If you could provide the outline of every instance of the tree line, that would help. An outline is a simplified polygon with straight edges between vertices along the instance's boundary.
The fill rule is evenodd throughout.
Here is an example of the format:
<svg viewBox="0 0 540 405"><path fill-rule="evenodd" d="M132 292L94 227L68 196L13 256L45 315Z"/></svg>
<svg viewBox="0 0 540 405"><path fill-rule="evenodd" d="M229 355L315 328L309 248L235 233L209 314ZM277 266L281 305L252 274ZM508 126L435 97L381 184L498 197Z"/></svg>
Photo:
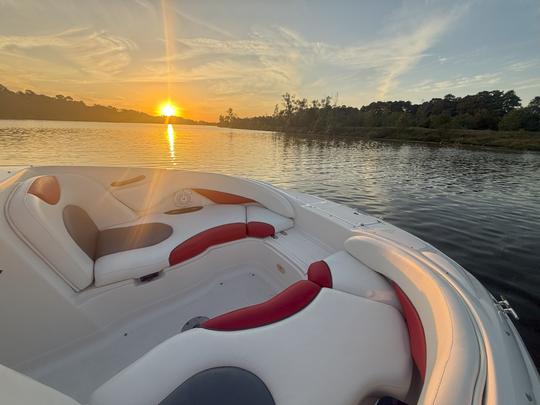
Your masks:
<svg viewBox="0 0 540 405"><path fill-rule="evenodd" d="M38 94L30 90L14 92L4 86L0 85L0 119L25 119L48 120L88 121L107 122L154 123L164 123L163 117L154 116L134 110L116 108L112 106L105 106L97 104L87 105L82 101L74 100L71 96L58 95L54 97ZM192 120L174 116L173 122L184 124L204 124Z"/></svg>
<svg viewBox="0 0 540 405"><path fill-rule="evenodd" d="M280 131L316 133L334 133L352 128L363 127L395 127L400 128L417 127L439 129L502 130L509 131L523 130L530 131L540 131L540 96L535 97L527 106L522 106L521 100L513 90L507 91L494 90L480 92L476 94L459 97L449 94L441 98L434 98L416 105L408 101L376 101L360 108L343 105L338 105L329 97L311 101L286 93L282 97L280 104L276 104L273 114L246 118L240 118L230 107L224 115L220 115L218 126L228 127Z"/></svg>

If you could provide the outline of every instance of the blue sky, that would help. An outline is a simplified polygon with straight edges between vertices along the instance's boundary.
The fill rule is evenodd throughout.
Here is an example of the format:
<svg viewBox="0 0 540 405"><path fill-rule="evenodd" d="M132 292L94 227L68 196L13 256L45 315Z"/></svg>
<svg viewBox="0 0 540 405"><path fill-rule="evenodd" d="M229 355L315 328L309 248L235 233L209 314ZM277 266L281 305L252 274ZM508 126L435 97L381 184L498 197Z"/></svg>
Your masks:
<svg viewBox="0 0 540 405"><path fill-rule="evenodd" d="M86 101L139 109L153 113L156 104L169 96L183 108L184 114L193 118L214 119L230 105L242 115L270 113L281 94L287 91L309 99L338 94L339 103L360 106L375 100L405 99L418 102L450 93L460 96L488 89L514 89L525 103L540 93L540 0L404 1L214 1L93 0L0 0L0 83L17 90L29 88L47 94L66 94Z"/></svg>

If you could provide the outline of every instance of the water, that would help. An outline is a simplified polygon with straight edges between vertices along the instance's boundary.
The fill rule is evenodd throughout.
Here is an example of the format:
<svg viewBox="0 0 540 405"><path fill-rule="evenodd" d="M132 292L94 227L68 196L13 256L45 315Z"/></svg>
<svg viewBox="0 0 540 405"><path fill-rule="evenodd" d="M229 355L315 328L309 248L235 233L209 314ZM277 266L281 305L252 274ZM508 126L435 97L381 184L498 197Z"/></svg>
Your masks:
<svg viewBox="0 0 540 405"><path fill-rule="evenodd" d="M335 137L331 139L310 136L286 135L269 132L223 129L213 127L179 126L31 121L0 121L0 164L78 164L168 167L219 172L265 180L281 187L299 190L354 207L383 218L433 244L469 270L495 294L505 294L521 317L517 325L536 363L540 366L540 154L429 146L416 144L379 143Z"/></svg>

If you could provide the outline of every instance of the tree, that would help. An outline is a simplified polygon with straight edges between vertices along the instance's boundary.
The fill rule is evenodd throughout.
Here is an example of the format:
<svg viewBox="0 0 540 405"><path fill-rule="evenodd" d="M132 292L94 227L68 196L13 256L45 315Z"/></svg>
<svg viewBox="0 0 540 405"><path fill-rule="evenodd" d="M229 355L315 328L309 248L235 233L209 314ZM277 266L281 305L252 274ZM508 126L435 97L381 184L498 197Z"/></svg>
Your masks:
<svg viewBox="0 0 540 405"><path fill-rule="evenodd" d="M533 98L527 107L522 108L520 98L512 91L491 90L461 97L450 94L417 104L402 100L394 101L376 101L360 108L339 106L330 96L309 102L304 98L299 98L289 93L282 94L281 105L275 105L273 115L239 119L233 112L220 117L220 125L245 128L314 133L327 133L361 127L397 127L402 128L418 126L428 128L469 129L487 130L508 129L514 130L523 129L534 131L540 130L540 97Z"/></svg>
<svg viewBox="0 0 540 405"><path fill-rule="evenodd" d="M447 114L439 114L437 115L433 115L431 118L431 125L429 125L433 128L446 128L450 127L451 119L451 117Z"/></svg>
<svg viewBox="0 0 540 405"><path fill-rule="evenodd" d="M540 114L535 113L534 110L529 107L524 108L516 109L511 111L502 118L499 124L499 129L504 130L517 130L540 131Z"/></svg>
<svg viewBox="0 0 540 405"><path fill-rule="evenodd" d="M508 90L502 97L502 107L504 114L505 114L516 108L521 106L521 99L515 94L514 90Z"/></svg>
<svg viewBox="0 0 540 405"><path fill-rule="evenodd" d="M238 117L234 112L232 108L229 108L226 113L227 113L226 119L227 117L228 122L231 122L238 118Z"/></svg>
<svg viewBox="0 0 540 405"><path fill-rule="evenodd" d="M223 126L231 126L237 119L238 121L238 116L236 115L231 107L229 107L226 112L225 115L220 115L219 118L219 124Z"/></svg>
<svg viewBox="0 0 540 405"><path fill-rule="evenodd" d="M286 93L282 95L282 104L284 105L285 113L287 117L290 117L294 111L294 99L295 97L290 95L289 93Z"/></svg>
<svg viewBox="0 0 540 405"><path fill-rule="evenodd" d="M499 129L504 130L511 131L520 129L522 127L523 117L523 110L512 110L502 118L499 124Z"/></svg>
<svg viewBox="0 0 540 405"><path fill-rule="evenodd" d="M536 96L529 102L528 107L532 112L536 114L540 114L540 96Z"/></svg>

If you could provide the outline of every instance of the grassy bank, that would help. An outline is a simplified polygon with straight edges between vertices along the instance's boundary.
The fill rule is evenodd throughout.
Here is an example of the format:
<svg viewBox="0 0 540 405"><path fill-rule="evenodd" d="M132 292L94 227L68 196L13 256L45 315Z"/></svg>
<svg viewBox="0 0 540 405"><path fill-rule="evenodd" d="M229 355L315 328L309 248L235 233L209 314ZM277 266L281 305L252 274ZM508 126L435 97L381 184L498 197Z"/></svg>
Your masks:
<svg viewBox="0 0 540 405"><path fill-rule="evenodd" d="M466 130L468 129L432 129L416 127L401 128L393 127L351 127L340 130L336 135L343 135L360 138L378 140L408 141L434 143L445 145L460 145L486 147L497 147L518 150L523 150L540 151L540 132L520 131Z"/></svg>

